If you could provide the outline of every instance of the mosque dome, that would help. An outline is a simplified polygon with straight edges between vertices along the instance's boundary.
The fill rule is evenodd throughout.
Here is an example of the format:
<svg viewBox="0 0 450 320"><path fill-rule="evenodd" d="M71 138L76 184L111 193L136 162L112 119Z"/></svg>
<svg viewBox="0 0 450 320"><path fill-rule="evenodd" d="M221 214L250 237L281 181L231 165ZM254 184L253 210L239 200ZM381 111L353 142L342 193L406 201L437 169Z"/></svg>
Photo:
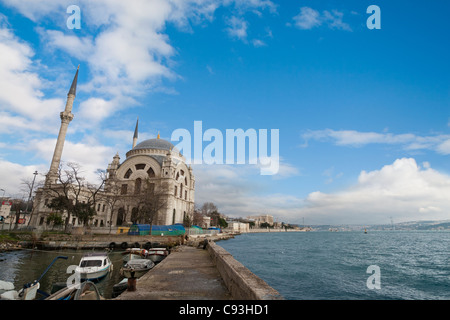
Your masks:
<svg viewBox="0 0 450 320"><path fill-rule="evenodd" d="M171 151L174 147L174 145L170 142L163 139L157 138L155 139L151 139L145 140L136 145L133 149L133 150L142 149L151 149L166 150Z"/></svg>

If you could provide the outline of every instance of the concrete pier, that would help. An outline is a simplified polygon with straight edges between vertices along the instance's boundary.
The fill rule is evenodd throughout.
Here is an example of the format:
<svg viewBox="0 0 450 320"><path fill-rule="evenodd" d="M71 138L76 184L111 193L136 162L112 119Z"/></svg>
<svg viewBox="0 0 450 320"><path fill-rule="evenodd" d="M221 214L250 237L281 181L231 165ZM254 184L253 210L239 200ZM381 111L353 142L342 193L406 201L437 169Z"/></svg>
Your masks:
<svg viewBox="0 0 450 320"><path fill-rule="evenodd" d="M126 291L116 298L116 300L205 300L209 299L216 300L228 300L232 298L230 293L223 282L219 273L212 261L207 250L202 249L189 246L181 246L146 274L137 280L136 291Z"/></svg>
<svg viewBox="0 0 450 320"><path fill-rule="evenodd" d="M116 300L231 300L235 299L244 300L283 300L281 295L237 261L225 250L211 240L205 250L203 247L181 246L155 267L137 281L136 290L123 292Z"/></svg>

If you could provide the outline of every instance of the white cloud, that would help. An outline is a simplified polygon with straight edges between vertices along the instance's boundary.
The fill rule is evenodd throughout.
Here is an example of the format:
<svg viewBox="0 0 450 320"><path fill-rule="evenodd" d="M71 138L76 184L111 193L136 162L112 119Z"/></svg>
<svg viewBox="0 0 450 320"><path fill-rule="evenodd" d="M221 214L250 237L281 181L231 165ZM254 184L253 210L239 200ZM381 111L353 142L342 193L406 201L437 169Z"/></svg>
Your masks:
<svg viewBox="0 0 450 320"><path fill-rule="evenodd" d="M16 37L13 33L6 25L5 19L0 16L0 50L1 54L0 63L0 122L7 124L2 130L2 132L9 132L15 129L27 127L32 130L39 130L46 131L53 116L59 112L64 106L62 99L45 99L42 90L45 89L45 82L38 75L36 66L37 62L33 60L34 56L34 52L30 46Z"/></svg>
<svg viewBox="0 0 450 320"><path fill-rule="evenodd" d="M378 144L401 145L407 150L412 150L429 149L445 155L450 154L450 135L441 134L426 136L419 136L410 133L402 134L394 134L385 132L381 133L373 132L361 132L353 130L336 130L326 129L324 130L311 130L304 133L302 137L305 141L303 146L307 146L309 140L327 141L331 141L340 146L360 147L370 144Z"/></svg>
<svg viewBox="0 0 450 320"><path fill-rule="evenodd" d="M320 26L322 23L319 12L311 8L307 7L304 7L300 8L300 13L293 18L295 22L295 25L301 29L310 29L317 26Z"/></svg>
<svg viewBox="0 0 450 320"><path fill-rule="evenodd" d="M277 194L270 193L270 176L266 176L261 180L265 183L254 181L255 177L260 178L259 174L259 170L256 166L244 165L193 165L196 184L195 200L197 205L201 206L205 202L212 202L216 204L220 212L232 217L245 217L249 215L264 214L268 213L277 216L285 215L294 208L298 208L303 201L294 196ZM264 193L267 195L260 195Z"/></svg>
<svg viewBox="0 0 450 320"><path fill-rule="evenodd" d="M450 153L450 137L448 137L448 139L439 144L436 149L439 153L446 155L449 155Z"/></svg>
<svg viewBox="0 0 450 320"><path fill-rule="evenodd" d="M323 12L323 20L327 23L330 28L335 29L339 29L348 31L352 31L351 27L346 23L342 22L343 17L343 13L336 10L332 10L332 12L326 11Z"/></svg>
<svg viewBox="0 0 450 320"><path fill-rule="evenodd" d="M229 26L226 30L231 38L235 38L244 41L246 41L247 37L247 31L248 23L242 18L241 18L234 16L230 17L232 18L227 19L227 23Z"/></svg>
<svg viewBox="0 0 450 320"><path fill-rule="evenodd" d="M339 29L348 31L352 31L351 27L346 23L342 21L343 17L343 13L337 10L327 11L326 10L321 13L318 11L309 7L302 7L299 14L293 17L296 27L306 30L318 27L324 24L328 25L329 28L334 29Z"/></svg>
<svg viewBox="0 0 450 320"><path fill-rule="evenodd" d="M258 39L254 39L252 42L255 47L260 47L267 46L267 44L263 41Z"/></svg>
<svg viewBox="0 0 450 320"><path fill-rule="evenodd" d="M41 164L26 166L15 163L10 162L6 160L0 159L0 189L5 190L5 197L24 198L26 201L28 198L28 193L23 189L22 181L33 179L33 172L38 171L39 175L37 176L35 181L36 185L43 179L41 175L49 169L44 165ZM3 196L3 191L1 191L0 195Z"/></svg>
<svg viewBox="0 0 450 320"><path fill-rule="evenodd" d="M362 171L355 185L343 191L328 194L318 191L310 193L306 200L306 204L297 214L317 223L328 224L344 223L351 224L361 224L388 223L391 217L398 222L416 220L433 220L448 219L450 215L450 204L447 199L450 192L450 177L430 168L422 169L417 165L414 159L408 158L396 159L393 164L384 166L382 169L369 172Z"/></svg>

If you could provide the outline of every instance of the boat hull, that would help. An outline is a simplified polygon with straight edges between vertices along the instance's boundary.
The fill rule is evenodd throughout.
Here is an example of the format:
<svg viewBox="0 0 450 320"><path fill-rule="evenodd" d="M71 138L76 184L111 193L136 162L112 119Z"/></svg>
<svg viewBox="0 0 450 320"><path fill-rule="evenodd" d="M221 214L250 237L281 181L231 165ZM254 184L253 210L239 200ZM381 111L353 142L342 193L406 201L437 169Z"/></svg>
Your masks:
<svg viewBox="0 0 450 320"><path fill-rule="evenodd" d="M100 270L94 271L89 271L79 270L81 281L88 280L94 281L95 280L99 280L106 276L110 271L110 266Z"/></svg>
<svg viewBox="0 0 450 320"><path fill-rule="evenodd" d="M126 278L139 278L142 276L155 266L154 262L148 259L141 259L137 260L134 260L123 266L120 271L121 275L125 277Z"/></svg>
<svg viewBox="0 0 450 320"><path fill-rule="evenodd" d="M169 251L164 248L154 248L148 251L148 258L154 262L154 263L158 263L162 261L163 259L167 257Z"/></svg>

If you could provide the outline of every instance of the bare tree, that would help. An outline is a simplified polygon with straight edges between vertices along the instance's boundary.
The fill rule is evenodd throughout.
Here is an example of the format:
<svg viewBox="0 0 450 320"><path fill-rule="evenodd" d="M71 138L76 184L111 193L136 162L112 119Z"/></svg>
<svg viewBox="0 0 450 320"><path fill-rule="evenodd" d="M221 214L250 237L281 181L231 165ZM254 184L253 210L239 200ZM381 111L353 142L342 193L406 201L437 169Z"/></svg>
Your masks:
<svg viewBox="0 0 450 320"><path fill-rule="evenodd" d="M85 178L81 176L81 170L79 165L75 163L67 163L66 167L60 166L58 172L58 182L55 184L51 184L46 187L45 191L52 199L47 206L54 209L67 212L65 223L64 223L66 232L72 216L80 219L85 226L96 213L95 208L96 200L100 191L102 191L105 180L100 170L99 174L101 182L96 185L87 182Z"/></svg>
<svg viewBox="0 0 450 320"><path fill-rule="evenodd" d="M220 216L221 216L216 205L214 203L210 202L207 202L202 205L201 210L202 214L211 218L211 225L216 226L218 226L221 218Z"/></svg>
<svg viewBox="0 0 450 320"><path fill-rule="evenodd" d="M110 213L109 220L108 220L110 232L111 233L113 221L112 220L114 212L119 204L122 204L124 196L120 194L121 192L121 188L120 181L115 177L111 177L106 179L105 186L105 192L100 196L102 201L108 205Z"/></svg>
<svg viewBox="0 0 450 320"><path fill-rule="evenodd" d="M195 225L202 226L204 222L203 215L201 211L196 209L194 209L192 220L192 224Z"/></svg>
<svg viewBox="0 0 450 320"><path fill-rule="evenodd" d="M201 208L201 211L204 216L208 216L215 211L217 212L217 207L214 203L210 202L207 202L203 204Z"/></svg>
<svg viewBox="0 0 450 320"><path fill-rule="evenodd" d="M138 212L136 220L146 224L152 224L157 218L158 214L163 208L167 207L167 196L169 189L167 183L163 182L161 184L155 185L150 179L146 179L144 184L144 188L140 192L136 192L134 196L135 200L138 205Z"/></svg>

